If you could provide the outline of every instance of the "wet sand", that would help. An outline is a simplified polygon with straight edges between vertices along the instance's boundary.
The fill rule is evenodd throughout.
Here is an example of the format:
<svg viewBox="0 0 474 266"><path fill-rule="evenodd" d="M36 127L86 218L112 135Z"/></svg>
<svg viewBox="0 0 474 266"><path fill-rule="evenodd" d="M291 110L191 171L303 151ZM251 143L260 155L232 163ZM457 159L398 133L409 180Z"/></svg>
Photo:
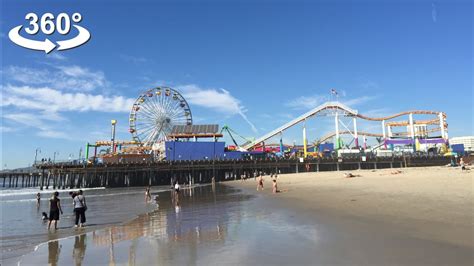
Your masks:
<svg viewBox="0 0 474 266"><path fill-rule="evenodd" d="M170 193L161 193L159 204L155 210L123 225L118 225L61 240L56 240L40 245L36 251L21 258L21 265L68 265L74 263L88 265L148 265L152 264L167 265L206 265L213 264L236 265L392 265L473 265L473 249L467 237L453 238L427 233L432 231L415 228L431 223L419 221L414 228L413 218L429 200L425 198L435 191L435 185L427 185L423 189L412 186L419 181L411 180L412 185L400 185L383 171L372 172L359 172L363 176L350 179L343 178L341 173L324 173L325 177L320 178L319 173L279 176L281 189L289 189L286 193L273 195L268 187L262 192L256 192L254 180L228 182L214 186L197 187L181 194L178 208ZM472 210L472 175L467 175L454 178L455 186L446 180L437 184L444 184L444 194L456 195L454 202L439 203L441 210L427 215L418 215L420 221L430 216L435 224L442 222L450 228L457 226L467 229L464 233L472 236L472 218L466 225L467 219L473 213L460 215L459 210ZM455 222L439 216L441 211L461 203L467 205L449 211ZM378 182L388 182L391 188L378 189ZM393 198L405 197L411 193L417 201ZM386 208L395 208L397 216L388 214ZM366 175L366 184L355 183ZM410 169L405 174L415 179L422 174L409 175ZM359 202L356 210L349 204ZM471 178L469 182L455 178ZM324 194L333 198L322 200ZM402 202L412 206L397 206ZM435 196L444 201L446 196ZM304 189L309 186L314 183L313 189ZM369 203L369 199L379 201ZM338 206L347 201L346 206Z"/></svg>
<svg viewBox="0 0 474 266"><path fill-rule="evenodd" d="M414 237L470 248L474 248L474 171L462 172L459 168L437 167L426 167L422 168L412 168L352 171L354 178L345 178L345 171L335 172L305 173L278 175L277 184L283 193L272 194L272 182L270 176L264 176L265 190L257 193L273 198L282 208L295 208L309 215L314 213L323 212L348 218L356 217L371 222L376 222ZM231 181L232 186L256 192L256 182L253 178L245 181Z"/></svg>
<svg viewBox="0 0 474 266"><path fill-rule="evenodd" d="M64 213L60 217L57 230L46 230L47 222L41 219L41 212L49 213L48 199L55 190L43 191L40 205L36 204L35 196L39 189L13 189L0 191L0 212L1 216L0 223L0 252L1 262L9 262L17 260L20 256L32 251L35 246L46 241L63 238L96 230L115 224L119 224L134 219L140 214L154 210L152 205L144 201L144 188L138 186L137 188L85 189L84 194L87 200L88 210L86 214L87 220L87 227L80 230L74 229L74 217L72 199L68 194L69 190L59 190L61 202ZM169 186L158 187L152 187L151 193L156 193L160 191L169 191Z"/></svg>

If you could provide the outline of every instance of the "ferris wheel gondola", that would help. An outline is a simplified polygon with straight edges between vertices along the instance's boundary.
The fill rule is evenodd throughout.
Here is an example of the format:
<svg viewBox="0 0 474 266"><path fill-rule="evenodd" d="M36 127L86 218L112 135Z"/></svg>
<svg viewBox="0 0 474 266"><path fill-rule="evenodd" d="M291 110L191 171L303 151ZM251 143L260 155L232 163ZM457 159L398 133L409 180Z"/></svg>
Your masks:
<svg viewBox="0 0 474 266"><path fill-rule="evenodd" d="M177 91L168 87L157 87L146 91L137 98L132 107L129 118L129 131L132 135L133 140L144 146L152 146L157 143L164 141L171 132L174 125L192 125L192 116L190 108L184 97Z"/></svg>

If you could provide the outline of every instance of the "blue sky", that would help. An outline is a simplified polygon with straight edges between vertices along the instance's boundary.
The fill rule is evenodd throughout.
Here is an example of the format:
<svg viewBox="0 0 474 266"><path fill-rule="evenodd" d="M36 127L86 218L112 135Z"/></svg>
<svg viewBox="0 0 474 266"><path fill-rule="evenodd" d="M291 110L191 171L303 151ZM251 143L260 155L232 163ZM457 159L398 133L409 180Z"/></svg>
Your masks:
<svg viewBox="0 0 474 266"><path fill-rule="evenodd" d="M473 42L473 1L203 1L52 1L17 1L6 0L1 2L2 126L2 167L19 167L33 163L35 148L41 147L41 157L53 157L54 151L59 152L58 159L66 159L71 153L77 158L79 149L87 142L110 138L110 119L118 119L118 139L130 139L127 127L130 104L143 90L160 85L168 85L181 91L190 103L195 123L210 123L227 124L243 135L258 137L325 101L332 87L340 92L340 99L361 113L380 116L413 109L443 111L448 114L449 136L473 135ZM84 18L80 24L91 32L92 39L82 47L66 51L54 51L47 57L43 52L27 50L12 43L7 36L10 29L21 24L28 25L23 16L30 12L42 13L80 12ZM317 119L310 121L308 139L315 139L333 130L332 119ZM283 135L285 142L301 142L301 125ZM380 125L367 123L360 125L370 131L380 133ZM49 38L54 41L61 40L61 36L54 35ZM34 37L41 41L45 36L40 33Z"/></svg>

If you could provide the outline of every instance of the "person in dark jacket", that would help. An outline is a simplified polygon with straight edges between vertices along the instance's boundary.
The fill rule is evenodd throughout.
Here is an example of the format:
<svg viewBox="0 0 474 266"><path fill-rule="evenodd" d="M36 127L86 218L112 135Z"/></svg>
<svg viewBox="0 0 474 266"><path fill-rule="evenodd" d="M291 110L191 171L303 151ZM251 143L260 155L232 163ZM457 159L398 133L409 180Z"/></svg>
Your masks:
<svg viewBox="0 0 474 266"><path fill-rule="evenodd" d="M56 231L57 227L57 223L59 219L60 215L60 213L63 214L62 208L61 207L60 200L58 197L59 193L57 191L53 193L53 195L49 201L50 205L50 212L49 217L48 230L50 229L51 225L51 224L54 220L54 228Z"/></svg>

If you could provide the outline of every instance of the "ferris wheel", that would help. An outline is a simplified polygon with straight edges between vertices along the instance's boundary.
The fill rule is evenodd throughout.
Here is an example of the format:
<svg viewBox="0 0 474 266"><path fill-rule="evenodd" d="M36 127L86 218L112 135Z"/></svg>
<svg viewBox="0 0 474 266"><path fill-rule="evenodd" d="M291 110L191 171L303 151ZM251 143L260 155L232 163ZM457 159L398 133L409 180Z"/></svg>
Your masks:
<svg viewBox="0 0 474 266"><path fill-rule="evenodd" d="M162 141L166 140L174 125L192 125L192 116L190 108L183 96L177 91L168 87L157 87L146 91L139 96L134 103L131 110L129 120L129 132L132 134L133 140L145 146L151 146Z"/></svg>

